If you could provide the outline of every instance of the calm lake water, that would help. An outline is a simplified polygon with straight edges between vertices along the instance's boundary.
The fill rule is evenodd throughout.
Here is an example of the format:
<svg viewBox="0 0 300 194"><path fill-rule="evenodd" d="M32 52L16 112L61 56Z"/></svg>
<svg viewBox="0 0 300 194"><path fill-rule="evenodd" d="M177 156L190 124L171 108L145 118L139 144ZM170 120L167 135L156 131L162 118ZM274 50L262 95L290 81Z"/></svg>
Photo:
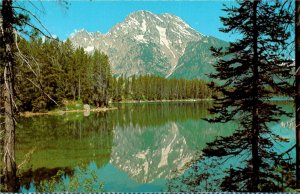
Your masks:
<svg viewBox="0 0 300 194"><path fill-rule="evenodd" d="M210 102L173 102L169 103L148 103L115 105L120 109L102 113L91 113L87 115L80 113L75 113L58 116L37 116L29 118L22 118L18 125L17 136L17 161L19 165L24 160L28 161L21 166L23 177L21 181L21 191L36 191L38 183L44 180L48 180L60 170L67 173L61 180L66 184L75 176L83 176L78 174L84 170L95 173L96 180L104 184L104 191L122 191L126 192L153 191L170 191L170 180L182 176L189 167L191 162L201 157L201 150L205 147L206 143L214 140L216 136L230 136L239 125L234 122L227 124L210 124L202 119L209 116L207 109L211 106ZM293 119L283 116L281 122L269 125L279 134L291 140L282 147L278 147L279 152L286 150L294 141L294 131L292 127ZM293 111L293 103L283 102L275 102L280 105L286 110ZM80 191L86 191L83 186Z"/></svg>

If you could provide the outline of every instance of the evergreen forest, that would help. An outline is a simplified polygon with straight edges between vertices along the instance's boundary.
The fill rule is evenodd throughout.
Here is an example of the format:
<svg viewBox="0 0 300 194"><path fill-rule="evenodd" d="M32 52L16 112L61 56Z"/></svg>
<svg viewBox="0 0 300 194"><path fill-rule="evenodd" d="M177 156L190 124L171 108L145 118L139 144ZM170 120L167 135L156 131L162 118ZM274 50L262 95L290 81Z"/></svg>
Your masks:
<svg viewBox="0 0 300 194"><path fill-rule="evenodd" d="M97 107L107 107L110 102L116 102L132 100L137 101L170 100L195 99L209 99L213 95L211 90L205 81L198 80L168 79L162 77L151 75L147 75L127 77L123 76L113 77L108 56L97 50L92 53L86 53L83 48L74 48L69 40L62 42L55 39L43 39L37 36L33 36L28 40L19 37L18 44L19 49L17 61L18 65L16 80L17 85L16 92L18 97L17 102L20 111L44 112L56 108L63 108L68 101L77 101Z"/></svg>

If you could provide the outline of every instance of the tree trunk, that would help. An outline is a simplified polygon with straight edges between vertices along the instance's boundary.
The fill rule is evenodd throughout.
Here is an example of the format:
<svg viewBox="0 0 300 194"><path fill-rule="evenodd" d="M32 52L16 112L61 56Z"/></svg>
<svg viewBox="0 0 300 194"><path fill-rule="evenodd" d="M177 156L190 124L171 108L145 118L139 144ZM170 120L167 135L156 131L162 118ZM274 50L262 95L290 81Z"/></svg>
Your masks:
<svg viewBox="0 0 300 194"><path fill-rule="evenodd" d="M76 84L73 85L75 86L71 86L71 90L73 97L74 102L76 99Z"/></svg>
<svg viewBox="0 0 300 194"><path fill-rule="evenodd" d="M81 87L80 76L79 78L78 91L78 100L82 97L80 96L81 94Z"/></svg>
<svg viewBox="0 0 300 194"><path fill-rule="evenodd" d="M295 2L296 6L296 15L295 20L296 24L295 25L296 29L295 36L295 49L296 47L295 56L296 56L295 60L296 74L295 78L296 82L296 96L295 100L296 108L296 184L298 189L300 189L300 60L300 40L299 36L300 32L300 1L296 0Z"/></svg>
<svg viewBox="0 0 300 194"><path fill-rule="evenodd" d="M259 1L254 1L253 4L253 59L252 63L253 69L253 94L252 98L253 102L252 117L252 132L251 136L252 152L252 185L251 192L257 192L258 190L259 178L259 169L260 163L258 149L258 136L259 132L258 117L258 103L257 105L258 99L258 81L259 77L258 66L258 51L257 47L258 41L257 20L257 8Z"/></svg>
<svg viewBox="0 0 300 194"><path fill-rule="evenodd" d="M4 190L10 192L17 192L16 175L15 150L15 132L14 109L13 103L14 97L13 82L15 61L13 52L14 44L13 17L12 0L2 0L2 17L3 21L2 25L3 29L3 39L4 55L3 59L4 71L4 99L5 119L5 123L3 151L3 176Z"/></svg>

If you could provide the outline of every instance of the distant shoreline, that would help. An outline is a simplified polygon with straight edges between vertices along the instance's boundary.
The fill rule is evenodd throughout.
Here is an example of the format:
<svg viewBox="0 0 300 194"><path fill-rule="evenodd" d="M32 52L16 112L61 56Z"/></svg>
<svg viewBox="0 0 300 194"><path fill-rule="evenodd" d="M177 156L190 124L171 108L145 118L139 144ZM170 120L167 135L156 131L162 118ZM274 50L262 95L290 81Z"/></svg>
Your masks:
<svg viewBox="0 0 300 194"><path fill-rule="evenodd" d="M152 102L150 103L161 102L191 102L208 101L213 101L215 100L211 98L207 98L205 99L186 99L170 100L138 100L126 100L118 102L113 102L110 104L118 104L135 103L147 103ZM268 100L272 101L293 101L294 99L290 97L287 97L284 96L280 97L273 97Z"/></svg>
<svg viewBox="0 0 300 194"><path fill-rule="evenodd" d="M208 98L206 99L191 99L171 100L128 100L117 102L113 102L109 104L132 104L147 103L151 103L170 102L193 102L210 101L214 101L214 99ZM64 110L59 110L44 112L32 112L28 111L20 113L20 116L25 117L29 117L43 115L64 115L65 113L84 112L88 112L87 110L79 109L75 110L70 110L62 111ZM108 107L110 108L105 107L103 108L93 108L88 111L93 112L103 112L119 109L116 107ZM272 101L293 101L293 99L292 98L282 97L275 97L272 99L269 100Z"/></svg>
<svg viewBox="0 0 300 194"><path fill-rule="evenodd" d="M141 101L137 100L128 100L117 102L112 102L112 104L119 104L134 103L141 103L156 102L191 102L206 101L213 101L213 99L183 99L179 100L139 100Z"/></svg>

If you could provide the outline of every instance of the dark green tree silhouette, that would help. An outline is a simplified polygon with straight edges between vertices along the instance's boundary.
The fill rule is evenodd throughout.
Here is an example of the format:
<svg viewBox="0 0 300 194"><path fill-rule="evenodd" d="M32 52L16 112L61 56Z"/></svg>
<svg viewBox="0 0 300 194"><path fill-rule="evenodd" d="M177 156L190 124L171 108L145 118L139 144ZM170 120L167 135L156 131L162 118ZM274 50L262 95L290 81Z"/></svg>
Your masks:
<svg viewBox="0 0 300 194"><path fill-rule="evenodd" d="M288 12L285 5L278 1L237 1L237 6L227 7L223 10L227 12L227 17L221 17L224 27L221 31L227 33L235 32L241 35L240 39L234 42L231 42L228 48L212 48L213 55L220 58L215 66L217 73L210 76L213 78L219 79L223 84L215 88L222 93L221 97L215 97L214 107L209 111L217 115L208 121L225 123L229 121L237 120L240 124L240 126L231 137L219 137L214 142L210 143L204 151L204 156L220 158L230 161L230 158L236 158L233 160L238 161L238 165L232 166L228 171L221 185L222 189L228 191L278 191L282 189L280 175L275 169L287 165L286 161L282 159L281 155L275 151L274 146L275 142L281 142L285 140L270 129L268 123L280 121L278 116L288 114L279 107L271 102L269 99L277 93L291 95L293 90L290 80L293 72L291 66L292 62L285 51L288 46L290 34L285 27L293 22L293 13Z"/></svg>
<svg viewBox="0 0 300 194"><path fill-rule="evenodd" d="M4 127L2 131L2 123L1 126L1 141L2 171L3 189L1 186L1 190L13 192L16 191L16 174L15 151L15 123L14 119L15 111L14 101L15 97L14 92L14 74L15 70L16 62L14 55L15 50L14 41L14 28L16 17L13 12L12 4L12 0L3 0L1 4L1 67L1 71L3 79L1 77L1 107L4 107L5 116L4 123Z"/></svg>
<svg viewBox="0 0 300 194"><path fill-rule="evenodd" d="M0 31L0 58L1 63L0 68L1 77L0 81L0 104L2 108L1 112L4 112L4 121L0 126L1 134L0 138L2 159L1 172L1 179L0 181L1 191L15 192L18 189L16 173L17 169L15 159L15 118L17 108L16 104L15 83L17 64L17 57L18 51L17 46L17 32L29 36L32 34L28 32L28 29L33 29L34 31L38 31L47 36L44 32L45 31L50 34L41 23L39 19L30 11L21 6L13 0L2 0L0 3L1 14L0 19L1 30ZM29 19L34 19L40 24L40 28L33 24Z"/></svg>
<svg viewBox="0 0 300 194"><path fill-rule="evenodd" d="M300 189L300 70L299 72L300 66L300 39L300 1L295 1L296 16L295 19L295 42L296 54L295 52L296 60L296 77L295 75L296 83L296 96L295 100L296 108L296 171L297 185L297 189Z"/></svg>

